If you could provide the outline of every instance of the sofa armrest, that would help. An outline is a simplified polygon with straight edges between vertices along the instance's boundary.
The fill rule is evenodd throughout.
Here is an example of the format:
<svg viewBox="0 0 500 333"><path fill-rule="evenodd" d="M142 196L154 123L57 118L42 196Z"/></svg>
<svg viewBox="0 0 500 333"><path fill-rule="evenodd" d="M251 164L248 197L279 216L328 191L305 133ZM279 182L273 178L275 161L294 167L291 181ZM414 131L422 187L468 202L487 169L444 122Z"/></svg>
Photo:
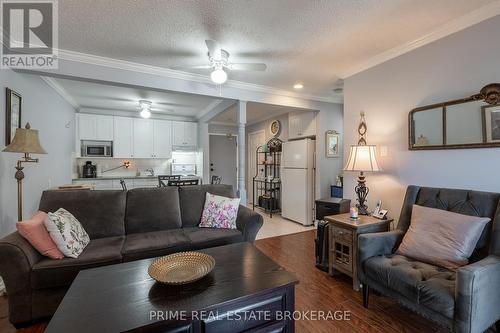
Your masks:
<svg viewBox="0 0 500 333"><path fill-rule="evenodd" d="M500 290L499 286L500 278L500 256L490 255L482 260L458 269L455 290L455 331L471 333L476 332L483 332L500 319Z"/></svg>
<svg viewBox="0 0 500 333"><path fill-rule="evenodd" d="M239 208L236 223L238 230L242 232L245 241L252 243L254 243L257 234L259 230L263 224L263 219L261 215L246 207L240 204Z"/></svg>
<svg viewBox="0 0 500 333"><path fill-rule="evenodd" d="M42 258L41 254L28 243L18 232L13 232L0 240L0 274L5 283L6 289L8 296L10 321L15 324L25 322L31 320L31 289L30 278L32 266Z"/></svg>
<svg viewBox="0 0 500 333"><path fill-rule="evenodd" d="M363 282L364 275L363 266L364 261L372 257L383 255L392 254L396 246L402 238L404 234L401 230L392 230L394 231L362 234L358 238L358 272L361 282Z"/></svg>

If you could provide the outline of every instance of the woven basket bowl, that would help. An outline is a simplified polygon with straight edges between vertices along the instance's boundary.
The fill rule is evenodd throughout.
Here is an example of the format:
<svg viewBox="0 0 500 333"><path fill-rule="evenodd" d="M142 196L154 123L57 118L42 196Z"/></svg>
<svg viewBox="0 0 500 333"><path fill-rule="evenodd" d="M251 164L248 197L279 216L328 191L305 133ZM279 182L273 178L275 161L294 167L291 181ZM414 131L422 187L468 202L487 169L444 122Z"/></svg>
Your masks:
<svg viewBox="0 0 500 333"><path fill-rule="evenodd" d="M215 261L214 258L206 254L198 252L181 252L159 258L152 262L148 270L149 275L158 282L171 285L178 285L187 284L199 280L211 272L215 265Z"/></svg>

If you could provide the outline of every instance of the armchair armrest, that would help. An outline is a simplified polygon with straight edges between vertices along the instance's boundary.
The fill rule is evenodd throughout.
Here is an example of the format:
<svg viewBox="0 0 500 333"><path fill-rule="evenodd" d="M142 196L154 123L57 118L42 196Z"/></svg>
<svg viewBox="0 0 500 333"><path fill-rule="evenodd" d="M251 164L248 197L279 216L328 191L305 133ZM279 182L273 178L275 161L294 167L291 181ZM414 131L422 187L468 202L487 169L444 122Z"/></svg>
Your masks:
<svg viewBox="0 0 500 333"><path fill-rule="evenodd" d="M4 281L8 295L10 319L11 323L19 323L31 320L31 285L30 283L32 266L42 258L42 255L27 242L17 231L0 239L0 274Z"/></svg>
<svg viewBox="0 0 500 333"><path fill-rule="evenodd" d="M392 254L396 246L400 241L405 233L400 230L392 230L394 231L362 234L358 238L358 270L359 278L363 283L364 277L363 263L369 258L382 255Z"/></svg>
<svg viewBox="0 0 500 333"><path fill-rule="evenodd" d="M500 278L500 256L490 255L482 260L458 269L455 290L455 331L468 333L483 332L500 319L500 290L499 286Z"/></svg>
<svg viewBox="0 0 500 333"><path fill-rule="evenodd" d="M254 243L257 234L259 230L263 224L263 219L261 215L246 207L240 204L239 208L236 223L238 230L242 232L244 238L246 242Z"/></svg>

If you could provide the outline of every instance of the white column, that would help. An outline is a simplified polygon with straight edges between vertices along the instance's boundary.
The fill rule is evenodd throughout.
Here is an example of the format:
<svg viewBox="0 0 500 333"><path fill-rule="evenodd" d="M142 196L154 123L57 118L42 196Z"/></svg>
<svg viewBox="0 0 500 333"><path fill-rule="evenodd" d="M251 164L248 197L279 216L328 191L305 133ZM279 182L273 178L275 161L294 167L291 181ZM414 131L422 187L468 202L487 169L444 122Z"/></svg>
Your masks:
<svg viewBox="0 0 500 333"><path fill-rule="evenodd" d="M245 138L246 116L246 112L247 102L239 100L237 106L237 114L238 136L238 194L240 198L240 202L243 206L247 204L246 187L246 170L245 166L246 160L246 142Z"/></svg>
<svg viewBox="0 0 500 333"><path fill-rule="evenodd" d="M210 154L209 149L209 136L208 123L199 120L198 125L198 138L199 142L198 145L200 153L203 155L201 165L202 170L198 170L202 175L203 184L210 184L210 167L209 163L210 159L209 158Z"/></svg>

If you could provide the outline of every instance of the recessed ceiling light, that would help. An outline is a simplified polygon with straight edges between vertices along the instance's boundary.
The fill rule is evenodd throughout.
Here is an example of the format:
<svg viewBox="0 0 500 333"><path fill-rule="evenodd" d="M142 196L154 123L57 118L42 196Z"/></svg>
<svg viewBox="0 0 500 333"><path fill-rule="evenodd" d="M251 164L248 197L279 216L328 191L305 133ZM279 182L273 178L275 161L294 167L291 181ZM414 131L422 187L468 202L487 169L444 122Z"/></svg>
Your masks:
<svg viewBox="0 0 500 333"><path fill-rule="evenodd" d="M302 83L297 83L293 85L293 88L296 89L302 89L304 87Z"/></svg>

